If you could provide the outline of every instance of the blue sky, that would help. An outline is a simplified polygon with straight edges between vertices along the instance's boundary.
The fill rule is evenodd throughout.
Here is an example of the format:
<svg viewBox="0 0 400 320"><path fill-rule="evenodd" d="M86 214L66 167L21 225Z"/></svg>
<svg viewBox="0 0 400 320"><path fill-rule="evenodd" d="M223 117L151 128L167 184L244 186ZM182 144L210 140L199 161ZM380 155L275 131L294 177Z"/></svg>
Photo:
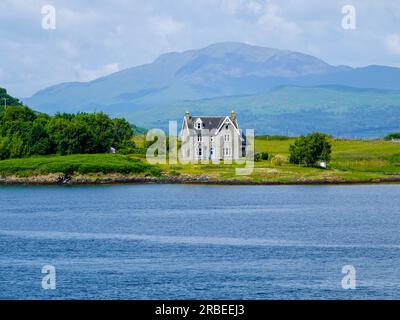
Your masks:
<svg viewBox="0 0 400 320"><path fill-rule="evenodd" d="M29 96L39 90L54 84L70 81L88 81L126 68L151 62L162 53L203 47L216 42L237 41L269 47L299 51L319 57L331 64L340 65L363 66L373 64L400 66L400 0L373 1L369 0L348 1L292 0L269 1L265 0L145 0L98 0L94 1L72 0L0 0L0 34L1 38L0 61L0 86L7 88L10 93L21 98ZM351 4L356 10L356 30L346 30L342 28L342 6ZM56 10L56 30L46 30L42 28L42 9L43 5L52 5Z"/></svg>

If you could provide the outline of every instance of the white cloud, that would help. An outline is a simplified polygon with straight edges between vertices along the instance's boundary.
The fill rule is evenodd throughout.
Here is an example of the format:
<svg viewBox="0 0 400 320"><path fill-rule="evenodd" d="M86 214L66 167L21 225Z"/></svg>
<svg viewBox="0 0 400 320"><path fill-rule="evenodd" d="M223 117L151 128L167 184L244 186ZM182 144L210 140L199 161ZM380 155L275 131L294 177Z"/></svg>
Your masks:
<svg viewBox="0 0 400 320"><path fill-rule="evenodd" d="M392 53L396 54L400 54L400 34L389 34L385 39L385 44L388 50Z"/></svg>
<svg viewBox="0 0 400 320"><path fill-rule="evenodd" d="M261 13L263 8L263 7L259 2L255 1L250 1L247 3L247 7L248 11L256 15Z"/></svg>
<svg viewBox="0 0 400 320"><path fill-rule="evenodd" d="M184 28L184 24L179 22L173 18L171 17L166 17L154 16L149 19L149 23L151 27L157 34L157 35L166 40L167 38L180 32Z"/></svg>
<svg viewBox="0 0 400 320"><path fill-rule="evenodd" d="M78 51L74 44L71 41L67 40L62 40L59 45L60 47L60 48L65 55L66 57L71 58L75 57L78 55Z"/></svg>
<svg viewBox="0 0 400 320"><path fill-rule="evenodd" d="M297 38L302 32L302 30L295 22L289 21L282 16L282 10L278 5L274 4L266 4L263 15L259 18L258 22L268 34L265 35L267 36L271 34L280 36L280 38L288 40L293 40Z"/></svg>
<svg viewBox="0 0 400 320"><path fill-rule="evenodd" d="M231 15L239 15L245 13L250 13L256 15L261 14L263 9L263 5L260 1L252 0L222 0L222 10Z"/></svg>
<svg viewBox="0 0 400 320"><path fill-rule="evenodd" d="M398 65L400 49L399 38L400 1L382 0L378 2L355 0L351 2L357 9L358 26L356 32L344 32L340 25L343 0L322 1L318 0L204 0L200 1L172 0L168 1L156 0L141 1L137 0L90 1L72 0L0 0L0 36L2 43L0 58L2 71L1 84L18 97L29 96L38 90L61 82L90 80L118 70L151 62L162 53L204 47L215 42L230 41L246 42L256 45L299 51L315 55L333 64L365 65L372 64ZM45 4L53 4L57 11L57 29L50 32L41 28L41 7ZM25 75L30 75L30 81Z"/></svg>

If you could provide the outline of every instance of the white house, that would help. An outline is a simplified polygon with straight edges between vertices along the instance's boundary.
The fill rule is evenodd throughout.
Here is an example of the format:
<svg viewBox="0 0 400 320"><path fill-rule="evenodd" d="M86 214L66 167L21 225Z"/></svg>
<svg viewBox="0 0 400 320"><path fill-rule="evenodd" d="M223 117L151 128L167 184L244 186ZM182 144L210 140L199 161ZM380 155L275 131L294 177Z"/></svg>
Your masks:
<svg viewBox="0 0 400 320"><path fill-rule="evenodd" d="M239 159L246 156L246 139L239 128L235 112L233 110L229 116L191 116L189 112L186 112L183 121L181 135L182 146L180 151L182 159L186 161L211 160L226 160L230 161Z"/></svg>

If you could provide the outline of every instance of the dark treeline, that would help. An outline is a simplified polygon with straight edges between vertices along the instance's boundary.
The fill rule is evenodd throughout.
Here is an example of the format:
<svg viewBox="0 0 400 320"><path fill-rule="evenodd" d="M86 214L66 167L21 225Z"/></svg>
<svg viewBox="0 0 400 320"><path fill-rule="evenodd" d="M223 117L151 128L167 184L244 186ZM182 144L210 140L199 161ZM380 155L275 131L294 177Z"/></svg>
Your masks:
<svg viewBox="0 0 400 320"><path fill-rule="evenodd" d="M51 116L42 113L38 113L25 106L9 106L0 110L0 159L17 158L35 155L39 155L58 154L63 155L85 153L105 153L110 151L111 147L118 149L134 148L134 143L130 140L133 134L132 126L124 119L112 119L104 113L98 113L58 114Z"/></svg>
<svg viewBox="0 0 400 320"><path fill-rule="evenodd" d="M0 87L0 112L4 110L4 106L7 105L19 106L22 105L20 101L16 98L11 96L7 93L6 89Z"/></svg>

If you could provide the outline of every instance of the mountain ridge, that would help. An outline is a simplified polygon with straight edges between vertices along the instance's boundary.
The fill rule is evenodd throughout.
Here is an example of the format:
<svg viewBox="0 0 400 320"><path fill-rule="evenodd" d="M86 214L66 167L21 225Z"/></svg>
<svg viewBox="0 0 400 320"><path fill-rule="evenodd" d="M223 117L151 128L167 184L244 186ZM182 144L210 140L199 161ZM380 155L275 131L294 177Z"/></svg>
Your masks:
<svg viewBox="0 0 400 320"><path fill-rule="evenodd" d="M369 95L379 94L378 90L385 90L383 94L397 97L396 93L389 90L400 90L400 68L376 65L357 68L342 65L334 66L316 57L294 51L275 49L233 42L225 42L211 45L205 48L162 54L151 63L130 68L87 82L70 82L49 87L39 91L35 95L23 101L38 110L49 113L61 112L104 111L113 115L132 117L137 115L144 118L133 121L143 126L160 125L155 121L147 121L151 114L157 115L159 121L167 123L166 114L176 115L168 112L183 103L190 106L190 101L196 104L204 99L217 100L221 98L225 101L231 97L256 96L282 86L315 88L322 102L326 100L326 94L336 101L335 97L323 90L321 86L335 86L340 89L338 95L343 96L345 91L351 91L352 95L357 96L363 92L354 89L366 89ZM290 97L280 96L283 101L288 99L299 104L302 98L301 90L286 90ZM250 103L248 107L249 112L253 114L255 123L264 116L262 109L257 109ZM309 129L320 127L315 118L302 120L309 123ZM209 111L217 114L224 109L222 105L214 105L214 109ZM313 101L318 105L319 101L310 96L308 101L304 101L306 106ZM276 110L284 111L278 107L281 101L276 100ZM374 109L379 107L379 103L374 99ZM340 110L341 105L337 104L331 108ZM234 108L235 100L231 100L233 105L229 109ZM351 101L358 101L353 96ZM355 112L354 108L345 104Z"/></svg>

